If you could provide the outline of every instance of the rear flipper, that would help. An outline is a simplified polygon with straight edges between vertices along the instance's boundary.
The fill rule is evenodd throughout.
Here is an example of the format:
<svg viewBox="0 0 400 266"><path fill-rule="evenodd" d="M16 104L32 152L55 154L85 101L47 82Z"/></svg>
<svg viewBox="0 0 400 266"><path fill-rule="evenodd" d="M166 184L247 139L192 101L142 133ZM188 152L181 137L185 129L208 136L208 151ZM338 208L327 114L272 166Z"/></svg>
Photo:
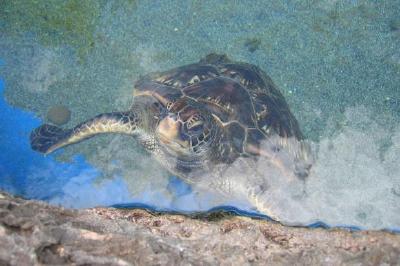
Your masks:
<svg viewBox="0 0 400 266"><path fill-rule="evenodd" d="M47 124L44 124L33 131L30 136L30 141L32 149L39 152L46 154L50 153L59 147L63 146L64 142L70 137L72 130L64 130L56 126L51 125Z"/></svg>

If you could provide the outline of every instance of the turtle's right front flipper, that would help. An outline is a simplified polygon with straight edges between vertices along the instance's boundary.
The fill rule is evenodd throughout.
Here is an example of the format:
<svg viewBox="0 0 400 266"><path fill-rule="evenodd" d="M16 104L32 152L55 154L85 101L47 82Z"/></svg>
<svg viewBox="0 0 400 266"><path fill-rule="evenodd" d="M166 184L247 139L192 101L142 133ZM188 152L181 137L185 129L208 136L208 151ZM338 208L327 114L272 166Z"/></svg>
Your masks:
<svg viewBox="0 0 400 266"><path fill-rule="evenodd" d="M51 125L47 124L44 124L33 131L30 136L31 148L36 151L46 154L51 152L56 149L55 147L63 143L68 139L70 135L72 130L64 130L56 126Z"/></svg>
<svg viewBox="0 0 400 266"><path fill-rule="evenodd" d="M128 112L115 112L113 113L107 113L99 115L87 121L80 124L72 129L67 129L65 130L56 126L45 124L39 127L32 132L30 138L31 146L33 150L46 154L48 154L58 149L68 145L76 143L89 138L95 135L105 133L120 133L132 135L136 132L138 120L135 114Z"/></svg>

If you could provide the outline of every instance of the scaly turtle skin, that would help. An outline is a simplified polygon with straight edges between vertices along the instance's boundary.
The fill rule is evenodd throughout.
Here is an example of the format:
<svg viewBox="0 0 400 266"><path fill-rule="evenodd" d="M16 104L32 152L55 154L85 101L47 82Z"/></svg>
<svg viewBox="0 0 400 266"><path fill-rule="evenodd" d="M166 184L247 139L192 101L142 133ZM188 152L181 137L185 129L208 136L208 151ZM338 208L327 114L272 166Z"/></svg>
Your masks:
<svg viewBox="0 0 400 266"><path fill-rule="evenodd" d="M176 68L169 71L150 74L139 79L135 85L133 106L128 111L101 114L70 129L64 129L51 125L45 124L34 130L31 135L31 148L45 154L70 144L76 143L100 133L122 133L132 135L171 172L190 182L196 182L197 173L202 173L213 170L214 166L233 163L238 157L248 157L256 159L260 156L264 156L284 171L293 173L297 176L303 178L307 176L310 165L289 169L283 169L286 167L273 155L287 144L286 140L291 139L302 143L302 135L297 122L281 93L277 90L271 79L259 68L250 64L233 62L224 55L210 54L197 63ZM292 151L295 160L300 161L308 156L308 150L303 144ZM262 143L279 135L280 141L276 143L273 149L264 149Z"/></svg>

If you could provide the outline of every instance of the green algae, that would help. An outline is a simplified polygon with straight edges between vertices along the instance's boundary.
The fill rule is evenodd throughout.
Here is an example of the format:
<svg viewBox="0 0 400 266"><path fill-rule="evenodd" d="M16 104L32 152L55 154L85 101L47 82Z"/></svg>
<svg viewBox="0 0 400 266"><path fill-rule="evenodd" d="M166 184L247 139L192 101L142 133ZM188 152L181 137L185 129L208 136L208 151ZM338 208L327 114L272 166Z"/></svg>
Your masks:
<svg viewBox="0 0 400 266"><path fill-rule="evenodd" d="M19 36L27 34L34 34L40 43L45 46L61 46L66 45L76 49L77 56L82 63L89 52L93 49L96 44L96 26L104 6L108 1L87 0L83 1L79 0L66 0L46 1L28 0L16 1L0 0L0 20L3 25L2 30L9 35L15 35ZM128 5L135 5L135 1L129 1Z"/></svg>

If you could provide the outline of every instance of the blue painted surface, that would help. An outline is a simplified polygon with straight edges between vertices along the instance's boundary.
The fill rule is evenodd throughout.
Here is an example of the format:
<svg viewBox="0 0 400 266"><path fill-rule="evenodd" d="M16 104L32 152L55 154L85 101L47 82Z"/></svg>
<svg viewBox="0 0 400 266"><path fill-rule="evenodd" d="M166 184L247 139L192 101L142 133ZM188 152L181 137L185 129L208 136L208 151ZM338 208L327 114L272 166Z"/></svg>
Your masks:
<svg viewBox="0 0 400 266"><path fill-rule="evenodd" d="M192 191L191 187L176 176L171 176L169 179L169 183L167 187L167 189L178 197L186 195L191 193Z"/></svg>
<svg viewBox="0 0 400 266"><path fill-rule="evenodd" d="M29 142L29 137L31 130L41 124L41 121L32 114L10 106L4 101L3 93L5 85L3 80L0 80L0 140L0 184L0 189L4 190L16 195L31 199L39 199L73 207L82 207L98 205L109 205L115 203L110 197L101 196L113 191L118 196L115 200L128 200L131 198L126 188L124 181L118 178L107 184L107 189L104 185L96 187L92 184L99 173L96 169L89 165L82 156L75 156L73 162L68 164L59 162L55 160L53 155L49 156L44 156L31 150ZM65 193L65 187L70 187L69 194ZM70 191L74 191L73 195Z"/></svg>

